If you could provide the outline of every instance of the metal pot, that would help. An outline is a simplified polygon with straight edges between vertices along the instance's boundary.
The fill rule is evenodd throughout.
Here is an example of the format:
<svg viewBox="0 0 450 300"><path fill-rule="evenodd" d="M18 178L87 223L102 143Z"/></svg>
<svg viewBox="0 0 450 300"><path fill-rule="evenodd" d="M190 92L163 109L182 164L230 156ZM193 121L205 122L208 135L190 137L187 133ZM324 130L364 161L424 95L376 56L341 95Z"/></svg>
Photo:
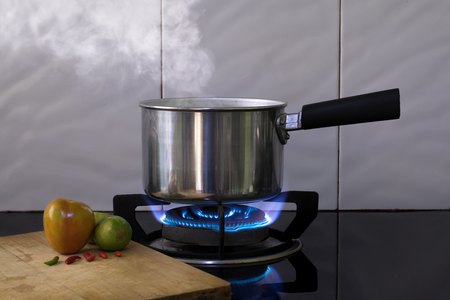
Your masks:
<svg viewBox="0 0 450 300"><path fill-rule="evenodd" d="M174 203L240 203L266 200L275 197L281 191L283 171L283 148L289 138L288 131L396 119L400 117L399 89L385 91L311 104L303 106L302 111L290 115L283 112L288 103L272 100L232 98L179 98L150 100L139 102L142 110L143 178L144 190L150 196Z"/></svg>

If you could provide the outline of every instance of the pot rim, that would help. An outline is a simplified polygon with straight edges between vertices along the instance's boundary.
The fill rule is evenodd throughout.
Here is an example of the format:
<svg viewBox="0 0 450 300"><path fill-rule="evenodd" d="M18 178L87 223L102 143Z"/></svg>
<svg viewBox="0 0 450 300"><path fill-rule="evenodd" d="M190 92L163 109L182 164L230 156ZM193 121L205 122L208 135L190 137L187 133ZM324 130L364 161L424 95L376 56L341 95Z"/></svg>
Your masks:
<svg viewBox="0 0 450 300"><path fill-rule="evenodd" d="M142 108L149 109L182 111L238 111L261 110L279 108L283 108L287 106L287 103L282 101L265 99L241 98L225 98L203 97L189 97L185 98L164 98L141 101L138 105Z"/></svg>

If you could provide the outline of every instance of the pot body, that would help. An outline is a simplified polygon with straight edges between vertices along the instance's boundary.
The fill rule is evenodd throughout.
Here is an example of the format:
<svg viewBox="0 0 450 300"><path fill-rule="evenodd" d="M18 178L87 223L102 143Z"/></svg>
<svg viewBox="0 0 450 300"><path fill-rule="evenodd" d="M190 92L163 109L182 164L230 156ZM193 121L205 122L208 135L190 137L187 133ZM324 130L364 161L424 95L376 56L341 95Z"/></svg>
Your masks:
<svg viewBox="0 0 450 300"><path fill-rule="evenodd" d="M144 189L149 196L176 203L242 203L266 200L275 197L281 191L283 170L283 146L278 138L275 127L276 117L284 112L285 103L280 101L230 98L208 98L209 102L205 102L205 98L184 98L180 99L164 99L144 101L140 103L142 110L143 181Z"/></svg>

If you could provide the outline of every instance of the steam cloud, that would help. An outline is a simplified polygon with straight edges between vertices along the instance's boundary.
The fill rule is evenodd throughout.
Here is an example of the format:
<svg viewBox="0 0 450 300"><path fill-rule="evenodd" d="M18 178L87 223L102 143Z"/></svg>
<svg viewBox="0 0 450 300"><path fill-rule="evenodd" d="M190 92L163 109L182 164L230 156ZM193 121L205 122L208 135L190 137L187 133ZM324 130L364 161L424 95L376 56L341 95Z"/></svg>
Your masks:
<svg viewBox="0 0 450 300"><path fill-rule="evenodd" d="M97 77L108 76L112 70L116 70L122 66L133 66L133 73L137 76L146 76L159 83L161 66L161 18L163 37L163 75L164 85L177 93L184 94L198 94L208 82L214 69L211 55L199 46L201 36L194 17L191 13L193 8L200 0L164 0L162 18L159 0L95 0L64 1L56 0L2 0L0 4L0 47L3 59L10 53L26 47L35 47L51 56L55 60L75 61L75 72L81 77L88 75Z"/></svg>

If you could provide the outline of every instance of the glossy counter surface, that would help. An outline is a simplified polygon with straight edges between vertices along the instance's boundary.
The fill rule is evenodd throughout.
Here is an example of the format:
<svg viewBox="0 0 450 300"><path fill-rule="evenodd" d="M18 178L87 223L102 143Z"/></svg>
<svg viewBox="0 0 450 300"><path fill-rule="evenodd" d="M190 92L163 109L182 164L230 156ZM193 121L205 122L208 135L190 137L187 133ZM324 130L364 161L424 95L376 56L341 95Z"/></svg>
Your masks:
<svg viewBox="0 0 450 300"><path fill-rule="evenodd" d="M234 299L448 299L450 295L450 211L416 211L408 212L320 212L315 220L300 238L304 245L297 259L285 260L271 265L265 277L252 281L235 283L232 289ZM0 236L10 235L43 230L42 213L21 213L0 213ZM137 212L136 217L143 228L147 231L154 230L155 222L150 212ZM282 212L274 227L283 228L295 214L291 212ZM309 267L295 266L296 263L305 263L305 259Z"/></svg>

